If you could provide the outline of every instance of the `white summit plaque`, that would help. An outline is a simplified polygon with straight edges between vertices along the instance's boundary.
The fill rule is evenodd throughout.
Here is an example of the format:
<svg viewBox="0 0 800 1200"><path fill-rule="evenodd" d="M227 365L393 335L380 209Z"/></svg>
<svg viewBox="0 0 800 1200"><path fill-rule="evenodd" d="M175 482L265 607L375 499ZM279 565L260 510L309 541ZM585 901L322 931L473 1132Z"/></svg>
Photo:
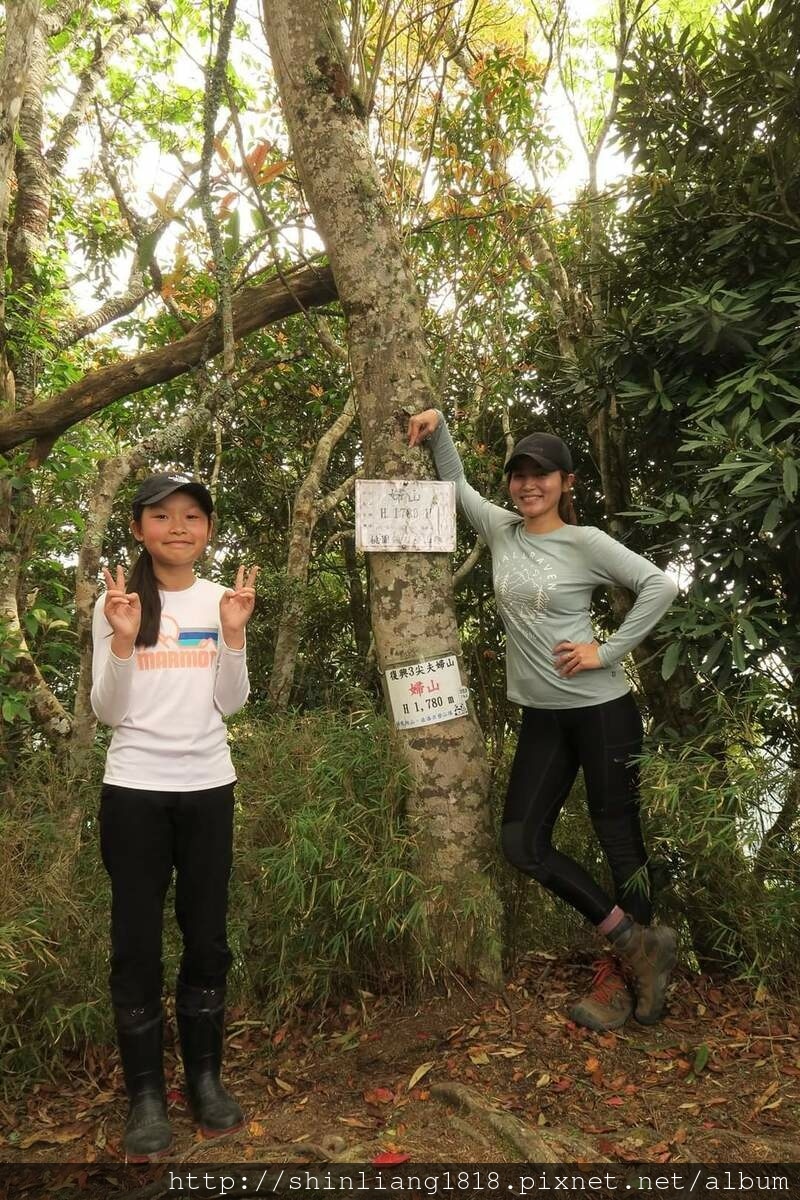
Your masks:
<svg viewBox="0 0 800 1200"><path fill-rule="evenodd" d="M356 480L356 548L365 551L383 551L453 552L456 546L455 487L453 482L405 480Z"/></svg>
<svg viewBox="0 0 800 1200"><path fill-rule="evenodd" d="M455 655L445 655L439 658L411 664L386 668L385 677L396 728L409 728L447 721L468 714L467 699L470 690L462 685L458 661Z"/></svg>

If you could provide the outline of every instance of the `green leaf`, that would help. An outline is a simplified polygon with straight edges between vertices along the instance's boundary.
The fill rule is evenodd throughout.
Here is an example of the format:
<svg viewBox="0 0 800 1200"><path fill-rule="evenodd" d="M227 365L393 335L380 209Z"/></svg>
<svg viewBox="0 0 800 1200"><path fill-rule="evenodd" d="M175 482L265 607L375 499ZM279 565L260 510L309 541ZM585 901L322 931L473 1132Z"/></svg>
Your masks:
<svg viewBox="0 0 800 1200"><path fill-rule="evenodd" d="M701 670L706 671L710 671L714 666L718 660L727 643L725 638L718 638L706 655L701 664Z"/></svg>
<svg viewBox="0 0 800 1200"><path fill-rule="evenodd" d="M662 678L666 681L673 675L677 667L681 653L681 643L675 642L668 647L664 655L662 663L661 672Z"/></svg>
<svg viewBox="0 0 800 1200"><path fill-rule="evenodd" d="M762 533L772 532L778 523L783 509L783 502L781 498L774 498L770 504L763 519L761 529Z"/></svg>
<svg viewBox="0 0 800 1200"><path fill-rule="evenodd" d="M740 671L745 670L746 662L743 642L737 630L733 635L732 640L732 651L735 664Z"/></svg>
<svg viewBox="0 0 800 1200"><path fill-rule="evenodd" d="M762 463L748 471L746 474L732 490L733 494L738 494L748 487L753 481L772 467L772 462Z"/></svg>
<svg viewBox="0 0 800 1200"><path fill-rule="evenodd" d="M761 649L761 641L754 627L750 621L743 617L739 617L739 625L746 640L750 646L756 649Z"/></svg>
<svg viewBox="0 0 800 1200"><path fill-rule="evenodd" d="M706 1066L709 1060L710 1053L708 1045L704 1043L697 1047L692 1069L695 1075L699 1074Z"/></svg>
<svg viewBox="0 0 800 1200"><path fill-rule="evenodd" d="M798 474L796 462L792 457L785 457L783 464L783 485L785 494L789 500L793 500L797 494L798 486Z"/></svg>

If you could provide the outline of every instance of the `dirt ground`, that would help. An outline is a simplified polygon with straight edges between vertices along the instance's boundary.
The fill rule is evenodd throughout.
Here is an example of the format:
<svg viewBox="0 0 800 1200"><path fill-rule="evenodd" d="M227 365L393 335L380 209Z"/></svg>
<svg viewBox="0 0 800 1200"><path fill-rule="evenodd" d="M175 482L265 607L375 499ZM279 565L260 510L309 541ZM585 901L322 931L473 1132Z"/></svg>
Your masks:
<svg viewBox="0 0 800 1200"><path fill-rule="evenodd" d="M365 994L360 1005L347 1004L272 1031L234 1011L229 1019L226 1082L247 1111L246 1127L225 1139L203 1140L194 1128L184 1102L173 1046L168 1051L169 1100L175 1138L166 1163L343 1161L369 1163L384 1154L419 1163L494 1163L536 1161L501 1123L573 1148L571 1160L662 1163L799 1162L800 1154L800 1010L747 987L683 973L673 983L669 1013L661 1024L647 1029L631 1021L617 1033L599 1035L577 1027L565 1016L568 1003L590 984L591 964L533 955L501 992L472 988L452 979L447 995L432 996L413 1007ZM7 1163L120 1163L120 1133L125 1110L120 1072L111 1048L92 1048L64 1084L37 1083L17 1106L0 1111L0 1161ZM456 1103L451 1085L465 1086L477 1105L468 1112Z"/></svg>

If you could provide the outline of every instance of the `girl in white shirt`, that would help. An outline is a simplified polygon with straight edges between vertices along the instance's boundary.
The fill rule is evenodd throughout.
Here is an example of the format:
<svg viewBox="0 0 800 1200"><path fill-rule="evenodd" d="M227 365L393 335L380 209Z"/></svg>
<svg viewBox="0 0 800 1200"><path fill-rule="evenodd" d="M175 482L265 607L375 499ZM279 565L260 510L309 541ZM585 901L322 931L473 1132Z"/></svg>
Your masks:
<svg viewBox="0 0 800 1200"><path fill-rule="evenodd" d="M240 567L233 590L195 577L194 566L208 545L214 502L205 486L179 475L158 474L145 479L133 499L131 528L142 549L127 586L121 567L104 573L107 589L94 611L92 706L99 720L114 728L106 762L100 812L101 852L112 886L110 987L130 1109L123 1140L128 1159L143 1161L166 1150L170 1142L164 1084L161 944L164 897L175 869L175 912L184 939L176 992L176 1009L189 1104L205 1135L235 1130L244 1121L241 1109L221 1085L225 984L231 957L226 934L227 892L231 866L234 773L223 718L243 707L249 692L245 652L245 628L255 606L255 567L246 575Z"/></svg>

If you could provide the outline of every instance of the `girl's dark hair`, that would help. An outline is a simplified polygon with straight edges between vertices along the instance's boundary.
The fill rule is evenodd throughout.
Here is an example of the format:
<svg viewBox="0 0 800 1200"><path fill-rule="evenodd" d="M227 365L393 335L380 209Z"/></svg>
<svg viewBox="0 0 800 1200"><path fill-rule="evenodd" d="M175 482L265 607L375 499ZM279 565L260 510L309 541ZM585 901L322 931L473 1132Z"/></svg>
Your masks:
<svg viewBox="0 0 800 1200"><path fill-rule="evenodd" d="M127 592L135 592L139 595L141 606L141 619L140 628L135 641L136 646L152 646L157 643L160 629L162 604L151 556L148 550L143 545L130 576L127 588ZM136 506L133 511L134 519L139 524L143 506Z"/></svg>
<svg viewBox="0 0 800 1200"><path fill-rule="evenodd" d="M576 526L579 524L574 506L572 491L562 492L559 502L558 509L558 514L560 518L565 524ZM562 482L569 476L567 472L561 471Z"/></svg>

